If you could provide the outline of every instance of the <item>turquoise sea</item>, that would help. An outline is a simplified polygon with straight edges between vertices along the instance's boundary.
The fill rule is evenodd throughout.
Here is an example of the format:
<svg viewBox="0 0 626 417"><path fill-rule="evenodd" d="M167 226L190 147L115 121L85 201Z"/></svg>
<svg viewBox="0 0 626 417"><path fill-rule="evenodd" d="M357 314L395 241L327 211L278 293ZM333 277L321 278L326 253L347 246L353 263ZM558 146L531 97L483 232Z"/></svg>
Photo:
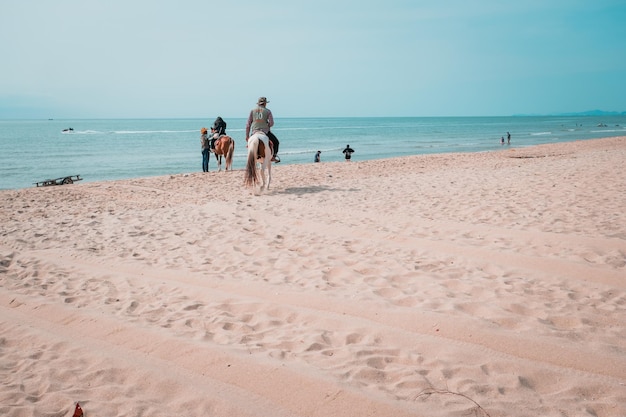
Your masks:
<svg viewBox="0 0 626 417"><path fill-rule="evenodd" d="M214 119L131 119L99 120L0 120L0 189L14 189L32 187L36 181L79 174L86 182L166 175L201 171L200 127L211 127ZM616 136L626 136L626 116L517 116L513 117L445 117L423 118L418 117L378 118L276 118L273 131L280 140L281 164L312 164L316 150L322 150L322 163L343 160L342 149L348 144L356 151L352 161L368 160L418 154L495 151L508 147L526 147L531 145ZM227 132L235 139L236 145L233 166L235 170L243 168L246 154L244 118L225 119L228 124ZM511 145L501 145L499 139L511 132ZM217 165L212 155L210 171L217 170ZM62 132L71 127L74 132Z"/></svg>

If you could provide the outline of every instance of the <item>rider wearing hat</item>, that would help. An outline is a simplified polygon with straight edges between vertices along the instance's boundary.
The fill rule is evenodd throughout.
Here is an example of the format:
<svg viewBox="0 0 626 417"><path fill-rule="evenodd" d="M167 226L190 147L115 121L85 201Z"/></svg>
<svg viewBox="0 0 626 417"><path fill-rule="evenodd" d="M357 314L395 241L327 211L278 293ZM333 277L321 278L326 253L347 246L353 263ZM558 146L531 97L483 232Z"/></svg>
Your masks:
<svg viewBox="0 0 626 417"><path fill-rule="evenodd" d="M260 97L257 102L257 106L250 111L246 126L246 139L256 132L263 132L273 144L273 153L272 162L280 162L280 159L277 155L279 146L279 142L275 135L269 130L274 124L273 116L271 110L267 109L266 106L269 102L266 97Z"/></svg>

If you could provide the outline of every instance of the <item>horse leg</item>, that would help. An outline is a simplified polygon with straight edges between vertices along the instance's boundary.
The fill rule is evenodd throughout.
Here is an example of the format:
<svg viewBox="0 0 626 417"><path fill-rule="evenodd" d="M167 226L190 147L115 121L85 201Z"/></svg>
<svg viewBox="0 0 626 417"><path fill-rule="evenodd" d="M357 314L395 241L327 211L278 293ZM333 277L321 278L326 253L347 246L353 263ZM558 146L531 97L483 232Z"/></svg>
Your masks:
<svg viewBox="0 0 626 417"><path fill-rule="evenodd" d="M266 181L266 169L265 162L267 159L267 157L265 157L261 163L260 166L260 170L262 182L260 189L263 190L265 189Z"/></svg>
<svg viewBox="0 0 626 417"><path fill-rule="evenodd" d="M216 159L216 163L218 166L218 171L219 173L220 164L219 157L215 149L214 154Z"/></svg>
<svg viewBox="0 0 626 417"><path fill-rule="evenodd" d="M262 161L260 167L262 178L262 184L261 189L269 190L271 179L271 165L272 153L270 145L270 139L266 136L266 142L264 142L265 148L265 156Z"/></svg>

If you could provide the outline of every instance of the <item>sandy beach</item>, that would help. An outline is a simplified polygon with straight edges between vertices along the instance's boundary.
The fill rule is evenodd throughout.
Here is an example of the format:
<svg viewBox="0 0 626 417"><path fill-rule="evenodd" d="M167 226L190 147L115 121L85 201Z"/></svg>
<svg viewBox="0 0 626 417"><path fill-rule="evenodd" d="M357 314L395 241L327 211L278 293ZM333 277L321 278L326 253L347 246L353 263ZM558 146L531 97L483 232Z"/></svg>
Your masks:
<svg viewBox="0 0 626 417"><path fill-rule="evenodd" d="M624 417L626 413L626 137L620 137L471 154L448 154L365 161L274 166L270 192L258 195L243 187L243 171L197 173L130 180L0 191L0 415L11 417L72 416L77 401L88 417L172 416L233 417L463 416Z"/></svg>

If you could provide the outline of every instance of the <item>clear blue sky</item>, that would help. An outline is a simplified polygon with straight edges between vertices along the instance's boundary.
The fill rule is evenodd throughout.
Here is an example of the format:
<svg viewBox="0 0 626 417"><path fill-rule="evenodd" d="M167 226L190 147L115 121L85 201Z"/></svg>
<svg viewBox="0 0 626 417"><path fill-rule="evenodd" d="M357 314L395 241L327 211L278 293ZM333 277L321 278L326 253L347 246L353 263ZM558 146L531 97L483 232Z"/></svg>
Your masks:
<svg viewBox="0 0 626 417"><path fill-rule="evenodd" d="M595 109L626 112L626 2L622 0L427 0L332 0L225 1L199 0L0 0L0 118L130 118L245 117L259 96L267 96L275 117L373 116L486 116L579 112Z"/></svg>

